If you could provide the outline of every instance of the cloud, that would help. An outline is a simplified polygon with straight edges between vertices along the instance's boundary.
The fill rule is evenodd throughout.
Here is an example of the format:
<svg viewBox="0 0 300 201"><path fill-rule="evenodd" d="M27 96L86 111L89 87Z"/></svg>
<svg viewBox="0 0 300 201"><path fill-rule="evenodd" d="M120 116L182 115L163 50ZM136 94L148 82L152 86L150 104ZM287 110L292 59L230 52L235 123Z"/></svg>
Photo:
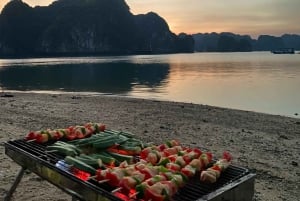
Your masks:
<svg viewBox="0 0 300 201"><path fill-rule="evenodd" d="M214 32L228 31L240 33L248 31L248 34L257 35L258 33L265 34L269 34L276 33L276 35L283 33L293 33L300 34L300 28L298 20L300 17L299 7L300 9L300 0L230 0L125 0L134 14L146 13L152 11L156 12L167 21L172 31L177 33L182 32L190 33L207 32L216 31ZM32 6L37 5L48 5L54 0L22 0ZM8 0L0 0L0 8L8 2Z"/></svg>

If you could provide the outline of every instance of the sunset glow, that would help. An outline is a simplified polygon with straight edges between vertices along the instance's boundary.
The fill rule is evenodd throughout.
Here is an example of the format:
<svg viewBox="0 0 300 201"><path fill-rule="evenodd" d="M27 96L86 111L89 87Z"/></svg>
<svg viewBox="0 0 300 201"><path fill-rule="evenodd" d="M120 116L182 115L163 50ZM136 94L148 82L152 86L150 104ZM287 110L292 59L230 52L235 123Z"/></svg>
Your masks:
<svg viewBox="0 0 300 201"><path fill-rule="evenodd" d="M177 34L183 32L191 34L195 33L226 32L231 32L239 34L248 34L255 38L259 35L266 34L277 36L287 33L300 34L300 26L298 26L298 19L300 19L300 14L298 10L300 7L300 0L294 0L285 1L279 0L254 0L250 1L230 0L225 1L219 0L162 0L126 0L133 14L144 14L151 11L155 12L165 19L169 25L171 31ZM51 4L54 0L23 0L31 6L37 6L35 5L46 6ZM0 5L1 10L9 0L1 0Z"/></svg>

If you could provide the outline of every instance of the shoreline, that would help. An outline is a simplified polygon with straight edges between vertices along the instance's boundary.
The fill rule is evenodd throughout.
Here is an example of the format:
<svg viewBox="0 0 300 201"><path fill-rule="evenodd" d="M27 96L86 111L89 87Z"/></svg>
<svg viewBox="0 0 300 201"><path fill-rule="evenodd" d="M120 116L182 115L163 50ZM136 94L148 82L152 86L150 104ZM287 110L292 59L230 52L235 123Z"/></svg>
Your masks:
<svg viewBox="0 0 300 201"><path fill-rule="evenodd" d="M12 97L0 97L0 148L1 152L0 177L2 181L0 185L0 198L4 195L5 191L9 189L20 167L4 154L3 143L9 140L22 138L31 130L63 128L73 125L78 125L88 122L102 122L109 128L117 130L126 130L135 134L146 142L152 141L157 145L169 139L177 139L183 143L207 148L218 156L226 150L233 154L233 163L239 166L245 167L256 173L254 200L259 201L272 200L276 201L285 200L297 200L300 196L299 190L300 184L299 158L300 132L300 120L296 118L274 115L188 103L164 101L105 95L94 96L69 94L12 93L4 92L13 95ZM71 200L71 197L34 174L25 174L14 194L12 200L55 200L60 201Z"/></svg>
<svg viewBox="0 0 300 201"><path fill-rule="evenodd" d="M142 99L153 101L171 102L178 103L191 104L202 105L213 106L211 107L222 108L232 110L238 110L248 112L260 113L262 114L280 116L284 117L300 119L300 115L296 112L293 114L289 114L269 113L261 111L254 111L241 108L229 108L215 105L211 105L203 103L186 102L182 101L173 101L166 99L138 97L136 97L125 95L119 95L111 93L90 92L86 92L66 91L62 91L42 90L32 90L28 91L10 90L6 90L1 92L0 93L0 97L7 94L32 94L53 95L63 95L84 96L88 96L86 97L93 96L105 96L121 98Z"/></svg>

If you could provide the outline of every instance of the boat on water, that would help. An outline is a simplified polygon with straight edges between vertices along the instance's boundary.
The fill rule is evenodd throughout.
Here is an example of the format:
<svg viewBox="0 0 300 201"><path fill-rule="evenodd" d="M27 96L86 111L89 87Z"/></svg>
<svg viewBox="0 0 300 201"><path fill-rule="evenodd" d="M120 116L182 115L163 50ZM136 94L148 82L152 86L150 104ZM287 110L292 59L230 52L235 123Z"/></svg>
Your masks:
<svg viewBox="0 0 300 201"><path fill-rule="evenodd" d="M270 51L274 54L295 54L295 52L294 48L281 48L281 49Z"/></svg>

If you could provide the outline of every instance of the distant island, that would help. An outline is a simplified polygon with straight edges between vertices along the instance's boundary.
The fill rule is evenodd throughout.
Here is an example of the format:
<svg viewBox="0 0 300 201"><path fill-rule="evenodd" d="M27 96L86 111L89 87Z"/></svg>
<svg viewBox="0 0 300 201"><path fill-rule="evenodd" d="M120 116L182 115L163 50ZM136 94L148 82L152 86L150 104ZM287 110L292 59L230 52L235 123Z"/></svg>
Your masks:
<svg viewBox="0 0 300 201"><path fill-rule="evenodd" d="M40 6L32 7L20 0L11 0L2 10L0 16L0 57L34 57L57 56L82 56L105 55L144 54L181 53L204 52L236 52L259 51L271 51L280 48L293 48L300 51L300 35L285 34L280 37L266 35L262 35L256 40L247 35L240 35L232 33L199 33L190 35L183 33L177 35L171 32L167 23L164 19L154 12L150 12L146 14L133 15L130 11L129 7L124 0L58 0L47 6Z"/></svg>
<svg viewBox="0 0 300 201"><path fill-rule="evenodd" d="M237 52L260 51L271 51L279 49L288 48L292 48L295 50L300 50L300 35L292 34L285 34L279 37L267 35L260 35L257 40L252 38L248 35L240 35L227 32L222 33L204 33L192 34L195 42L195 51L200 52Z"/></svg>
<svg viewBox="0 0 300 201"><path fill-rule="evenodd" d="M152 54L167 53L194 52L194 41L192 36L183 33L178 35L171 32L168 25L165 20L155 13L151 12L145 14L133 15L128 6L124 0L58 0L47 6L37 6L33 8L20 0L11 0L3 9L0 15L0 56L5 57L10 56L14 57L25 56L70 56L93 55L122 54Z"/></svg>

